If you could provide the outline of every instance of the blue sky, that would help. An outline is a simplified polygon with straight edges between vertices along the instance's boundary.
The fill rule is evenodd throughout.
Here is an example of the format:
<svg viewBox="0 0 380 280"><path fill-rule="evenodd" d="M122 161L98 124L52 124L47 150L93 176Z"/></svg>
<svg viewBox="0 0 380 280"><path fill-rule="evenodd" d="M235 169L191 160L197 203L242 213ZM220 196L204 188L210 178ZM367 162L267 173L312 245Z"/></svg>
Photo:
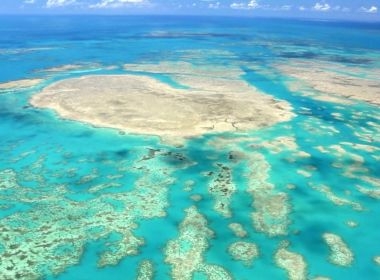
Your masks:
<svg viewBox="0 0 380 280"><path fill-rule="evenodd" d="M380 21L380 0L189 0L77 0L0 0L0 14L13 13L17 13L24 14L28 13L39 14L65 14L69 13L76 14L175 14L223 15L242 16L264 16L322 18L336 18L360 20L373 20Z"/></svg>

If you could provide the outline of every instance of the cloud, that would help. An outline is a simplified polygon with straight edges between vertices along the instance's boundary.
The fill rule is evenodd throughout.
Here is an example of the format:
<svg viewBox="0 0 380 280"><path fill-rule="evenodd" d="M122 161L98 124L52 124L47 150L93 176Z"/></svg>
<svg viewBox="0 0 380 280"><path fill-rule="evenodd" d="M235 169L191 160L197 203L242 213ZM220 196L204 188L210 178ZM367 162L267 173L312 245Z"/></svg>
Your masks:
<svg viewBox="0 0 380 280"><path fill-rule="evenodd" d="M148 1L144 0L103 0L100 2L89 6L89 8L117 8L125 6L138 5L145 5L149 3Z"/></svg>
<svg viewBox="0 0 380 280"><path fill-rule="evenodd" d="M250 10L255 9L260 7L260 6L256 0L252 0L247 3L237 3L235 2L230 5L230 8L235 9L246 10Z"/></svg>
<svg viewBox="0 0 380 280"><path fill-rule="evenodd" d="M318 2L314 5L313 9L316 11L329 11L331 7L330 6L329 4L325 3L321 2L323 3Z"/></svg>
<svg viewBox="0 0 380 280"><path fill-rule="evenodd" d="M345 13L350 12L350 8L346 7L343 7L338 5L336 6L335 6L331 9L334 11L339 11Z"/></svg>
<svg viewBox="0 0 380 280"><path fill-rule="evenodd" d="M220 5L220 2L215 2L217 3L209 3L208 7L211 9L219 9Z"/></svg>
<svg viewBox="0 0 380 280"><path fill-rule="evenodd" d="M351 9L347 7L341 6L339 5L331 6L327 3L324 1L319 2L315 3L315 5L309 8L304 6L299 6L298 9L300 11L308 11L312 10L316 11L325 12L330 11L347 13L351 11Z"/></svg>
<svg viewBox="0 0 380 280"><path fill-rule="evenodd" d="M369 8L362 7L361 6L360 11L367 13L371 13L373 14L378 12L378 8L376 6L372 6Z"/></svg>
<svg viewBox="0 0 380 280"><path fill-rule="evenodd" d="M288 11L292 9L292 6L290 5L284 5L280 7L279 10L286 11Z"/></svg>
<svg viewBox="0 0 380 280"><path fill-rule="evenodd" d="M49 8L60 7L76 3L76 0L48 0L46 3L46 7Z"/></svg>
<svg viewBox="0 0 380 280"><path fill-rule="evenodd" d="M26 0L22 3L27 4L34 4L35 2L35 0Z"/></svg>
<svg viewBox="0 0 380 280"><path fill-rule="evenodd" d="M341 6L337 5L338 6L335 6L331 9L335 11L340 11L341 10Z"/></svg>

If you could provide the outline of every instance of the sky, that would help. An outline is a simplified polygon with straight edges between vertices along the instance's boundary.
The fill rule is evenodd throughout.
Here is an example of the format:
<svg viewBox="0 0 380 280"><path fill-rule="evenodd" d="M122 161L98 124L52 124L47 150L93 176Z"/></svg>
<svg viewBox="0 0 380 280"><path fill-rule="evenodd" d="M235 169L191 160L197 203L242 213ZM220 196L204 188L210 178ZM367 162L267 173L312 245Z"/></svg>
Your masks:
<svg viewBox="0 0 380 280"><path fill-rule="evenodd" d="M0 0L0 14L167 14L182 15L186 14L193 15L214 15L280 17L319 18L346 19L372 21L380 21L380 0Z"/></svg>

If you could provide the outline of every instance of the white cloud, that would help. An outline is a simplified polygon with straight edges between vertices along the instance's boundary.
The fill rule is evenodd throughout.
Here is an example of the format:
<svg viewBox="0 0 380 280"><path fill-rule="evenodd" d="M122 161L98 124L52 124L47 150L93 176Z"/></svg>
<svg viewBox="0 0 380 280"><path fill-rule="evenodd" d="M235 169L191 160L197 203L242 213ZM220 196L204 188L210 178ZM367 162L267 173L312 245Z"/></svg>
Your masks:
<svg viewBox="0 0 380 280"><path fill-rule="evenodd" d="M305 11L307 9L303 6L300 6L299 9L301 11Z"/></svg>
<svg viewBox="0 0 380 280"><path fill-rule="evenodd" d="M101 2L88 6L91 8L117 8L125 6L137 5L141 5L148 4L149 2L145 0L102 0Z"/></svg>
<svg viewBox="0 0 380 280"><path fill-rule="evenodd" d="M234 3L236 2L233 3L229 6L233 9L244 9L246 8L246 4L242 3Z"/></svg>
<svg viewBox="0 0 380 280"><path fill-rule="evenodd" d="M292 9L292 6L290 5L284 5L279 8L279 9L283 11L288 11Z"/></svg>
<svg viewBox="0 0 380 280"><path fill-rule="evenodd" d="M361 6L360 11L367 13L376 13L378 12L378 8L376 6L372 6L369 8L362 7Z"/></svg>
<svg viewBox="0 0 380 280"><path fill-rule="evenodd" d="M338 6L335 6L331 9L334 11L339 11L345 13L350 12L350 8L337 5Z"/></svg>
<svg viewBox="0 0 380 280"><path fill-rule="evenodd" d="M341 10L341 6L337 5L338 6L335 6L331 9L335 11L340 11Z"/></svg>
<svg viewBox="0 0 380 280"><path fill-rule="evenodd" d="M27 4L34 4L35 2L35 0L26 0L22 3Z"/></svg>
<svg viewBox="0 0 380 280"><path fill-rule="evenodd" d="M77 1L75 0L49 0L46 2L46 6L47 8L60 7L68 5L73 4Z"/></svg>
<svg viewBox="0 0 380 280"><path fill-rule="evenodd" d="M211 3L207 6L211 9L219 9L220 5L220 2L215 2L217 3Z"/></svg>
<svg viewBox="0 0 380 280"><path fill-rule="evenodd" d="M330 9L331 8L329 4L325 3L322 2L322 3L317 2L314 6L313 9L317 11L329 11Z"/></svg>
<svg viewBox="0 0 380 280"><path fill-rule="evenodd" d="M256 0L252 0L247 3L237 3L235 2L230 5L231 8L234 9L249 10L259 8L260 6Z"/></svg>
<svg viewBox="0 0 380 280"><path fill-rule="evenodd" d="M259 7L259 5L257 1L253 0L252 0L248 3L248 7L252 9Z"/></svg>

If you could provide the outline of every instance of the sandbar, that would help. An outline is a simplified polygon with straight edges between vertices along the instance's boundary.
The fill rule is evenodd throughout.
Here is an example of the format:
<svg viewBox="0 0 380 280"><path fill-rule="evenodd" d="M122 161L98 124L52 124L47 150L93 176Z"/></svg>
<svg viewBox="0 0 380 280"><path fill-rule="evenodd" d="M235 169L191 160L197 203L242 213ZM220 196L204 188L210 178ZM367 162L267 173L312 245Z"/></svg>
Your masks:
<svg viewBox="0 0 380 280"><path fill-rule="evenodd" d="M192 71L192 75L188 75L191 69L186 68L186 73L182 73L177 65L173 70L173 79L187 87L181 88L174 87L153 77L142 75L140 71L132 74L87 76L59 81L47 87L32 97L31 104L37 107L53 109L63 118L84 122L96 126L113 128L136 134L155 135L165 138L182 138L198 136L208 132L245 131L273 125L279 122L290 120L294 115L291 111L291 107L287 102L276 100L270 96L263 94L240 78L238 71L231 71L233 78L220 77L221 70L215 69L205 78L205 70ZM159 72L168 72L160 67ZM167 69L171 65L165 65Z"/></svg>

